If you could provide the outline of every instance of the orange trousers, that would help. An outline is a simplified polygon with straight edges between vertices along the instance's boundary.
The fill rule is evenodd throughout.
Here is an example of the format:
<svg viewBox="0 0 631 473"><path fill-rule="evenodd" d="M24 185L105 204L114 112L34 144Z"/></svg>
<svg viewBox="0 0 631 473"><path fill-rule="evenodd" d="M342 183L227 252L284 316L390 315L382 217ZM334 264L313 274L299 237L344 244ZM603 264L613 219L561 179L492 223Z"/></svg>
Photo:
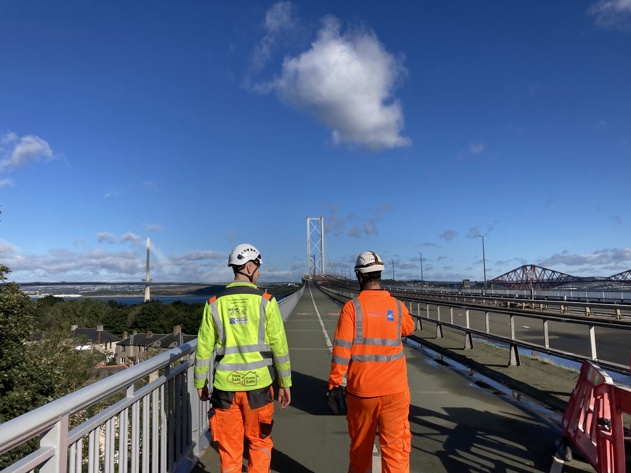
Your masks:
<svg viewBox="0 0 631 473"><path fill-rule="evenodd" d="M377 429L379 434L379 443L381 451L382 473L409 473L410 469L411 433L409 421L409 409L411 397L409 391L400 393L370 398L362 398L347 393L347 403L348 411L347 418L349 433L351 439L350 452L350 465L347 473L368 473L372 471L372 455Z"/></svg>
<svg viewBox="0 0 631 473"><path fill-rule="evenodd" d="M213 440L217 442L219 450L222 473L240 473L242 469L242 461L244 446L244 435L247 439L249 444L248 455L248 473L270 473L271 456L273 444L271 434L274 405L273 401L262 407L255 409L250 408L246 392L235 392L234 399L229 409L214 408L215 414L210 420L210 424Z"/></svg>

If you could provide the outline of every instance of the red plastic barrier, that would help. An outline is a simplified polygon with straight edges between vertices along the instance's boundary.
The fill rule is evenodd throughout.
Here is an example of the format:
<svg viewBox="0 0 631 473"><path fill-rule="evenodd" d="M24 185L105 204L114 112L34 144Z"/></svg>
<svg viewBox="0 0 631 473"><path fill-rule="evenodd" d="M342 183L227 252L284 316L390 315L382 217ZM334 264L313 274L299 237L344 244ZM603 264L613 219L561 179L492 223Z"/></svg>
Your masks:
<svg viewBox="0 0 631 473"><path fill-rule="evenodd" d="M623 417L624 413L631 414L631 388L617 384L603 371L590 361L585 361L582 366L579 379L570 399L562 420L563 434L586 458L598 473L626 473L626 464Z"/></svg>

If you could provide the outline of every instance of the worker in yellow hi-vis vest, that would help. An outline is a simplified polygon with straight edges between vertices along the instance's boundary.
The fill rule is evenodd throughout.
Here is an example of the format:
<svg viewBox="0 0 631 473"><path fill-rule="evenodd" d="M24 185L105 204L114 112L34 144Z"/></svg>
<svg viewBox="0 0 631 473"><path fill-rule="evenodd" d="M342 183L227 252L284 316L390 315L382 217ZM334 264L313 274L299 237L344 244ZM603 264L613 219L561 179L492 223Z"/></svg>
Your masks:
<svg viewBox="0 0 631 473"><path fill-rule="evenodd" d="M213 439L218 444L222 471L241 472L244 436L249 440L248 463L248 473L269 473L273 443L271 438L274 408L274 391L272 386L277 374L279 386L278 399L282 410L290 404L291 371L288 345L281 315L277 301L269 294L258 289L256 285L263 259L256 248L248 244L236 246L229 256L228 265L234 270L234 281L226 286L224 291L208 300L205 306L199 331L194 372L195 378L194 382L201 400L210 400L209 421Z"/></svg>

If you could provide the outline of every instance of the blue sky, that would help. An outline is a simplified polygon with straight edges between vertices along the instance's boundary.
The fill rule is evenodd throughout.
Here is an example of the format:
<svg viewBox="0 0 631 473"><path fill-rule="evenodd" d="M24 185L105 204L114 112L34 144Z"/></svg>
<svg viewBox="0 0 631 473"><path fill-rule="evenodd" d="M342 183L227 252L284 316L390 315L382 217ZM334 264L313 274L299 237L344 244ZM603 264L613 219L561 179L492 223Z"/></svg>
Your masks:
<svg viewBox="0 0 631 473"><path fill-rule="evenodd" d="M261 281L297 281L307 269L307 217L325 219L325 266L340 272L350 271L357 253L369 249L380 254L397 279L419 279L421 253L425 280L483 280L482 239L484 235L488 279L528 263L579 276L607 276L631 269L631 218L629 188L631 153L631 0L571 0L508 2L473 0L362 2L166 1L67 1L1 0L0 15L0 261L11 268L13 281L135 281L144 278L146 238L152 245L152 280L218 282L230 280L226 256L236 244L247 242L257 246L265 258Z"/></svg>

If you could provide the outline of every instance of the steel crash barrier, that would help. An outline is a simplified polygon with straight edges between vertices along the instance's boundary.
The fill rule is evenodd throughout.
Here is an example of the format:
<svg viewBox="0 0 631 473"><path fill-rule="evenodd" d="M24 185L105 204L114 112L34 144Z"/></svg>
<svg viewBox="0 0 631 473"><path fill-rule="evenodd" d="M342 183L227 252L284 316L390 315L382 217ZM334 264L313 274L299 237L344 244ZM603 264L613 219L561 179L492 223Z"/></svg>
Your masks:
<svg viewBox="0 0 631 473"><path fill-rule="evenodd" d="M614 382L608 374L591 361L585 361L582 365L579 378L570 398L562 420L563 439L556 455L567 461L572 459L569 442L595 469L597 473L623 473L627 471L628 462L625 443L628 442L629 428L625 429L624 421L631 413L631 387Z"/></svg>

